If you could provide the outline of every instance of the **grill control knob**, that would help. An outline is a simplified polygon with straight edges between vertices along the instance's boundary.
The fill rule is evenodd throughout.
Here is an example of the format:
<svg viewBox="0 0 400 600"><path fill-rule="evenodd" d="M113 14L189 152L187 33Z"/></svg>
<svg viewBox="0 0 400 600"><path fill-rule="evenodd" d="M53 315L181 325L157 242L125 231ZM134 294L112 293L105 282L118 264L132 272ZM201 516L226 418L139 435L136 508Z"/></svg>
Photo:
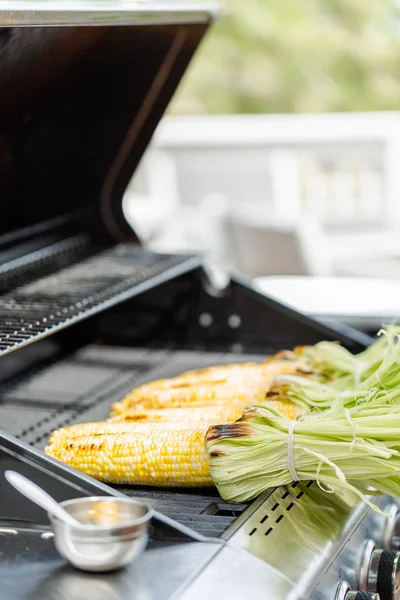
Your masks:
<svg viewBox="0 0 400 600"><path fill-rule="evenodd" d="M336 592L335 599L333 600L380 600L379 594L372 592L367 592L355 591L351 590L350 585L346 582L342 582L339 586Z"/></svg>
<svg viewBox="0 0 400 600"><path fill-rule="evenodd" d="M400 553L386 550L375 549L372 541L368 541L365 548L360 570L360 587L362 591L379 593L380 600L400 600Z"/></svg>

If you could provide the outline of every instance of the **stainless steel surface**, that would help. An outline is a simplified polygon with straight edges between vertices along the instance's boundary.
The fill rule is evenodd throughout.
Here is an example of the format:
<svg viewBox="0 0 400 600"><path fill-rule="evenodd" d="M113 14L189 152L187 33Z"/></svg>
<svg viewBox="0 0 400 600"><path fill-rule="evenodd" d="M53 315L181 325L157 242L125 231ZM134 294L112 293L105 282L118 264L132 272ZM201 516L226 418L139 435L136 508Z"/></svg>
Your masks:
<svg viewBox="0 0 400 600"><path fill-rule="evenodd" d="M183 600L192 600L204 596L218 597L225 593L235 600L246 596L246 583L249 596L262 600L332 600L345 589L350 595L345 600L379 600L379 594L371 590L361 593L359 573L364 554L366 575L369 567L368 559L377 544L382 543L387 517L374 512L353 496L341 497L323 492L315 482L308 487L304 482L291 487L279 488L263 500L232 537L228 546L224 547L207 567L186 587L182 596ZM374 499L382 510L388 505L388 497ZM371 538L364 553L365 541Z"/></svg>
<svg viewBox="0 0 400 600"><path fill-rule="evenodd" d="M260 559L242 550L233 548L229 546L225 546L190 584L186 585L173 596L172 600L198 600L202 598L209 600L219 600L227 598L231 600L242 600L248 598L252 600L309 600L306 596L298 595L292 582L272 567Z"/></svg>
<svg viewBox="0 0 400 600"><path fill-rule="evenodd" d="M343 497L325 493L314 483L308 487L304 482L287 488L278 488L231 539L231 545L246 550L266 562L294 584L297 596L309 597L319 577L327 568L335 553L355 528L366 511L366 507L361 504L353 496ZM290 547L290 560L288 560L288 547Z"/></svg>
<svg viewBox="0 0 400 600"><path fill-rule="evenodd" d="M99 497L89 497L65 501L60 504L65 510L79 522L80 526L71 526L49 514L55 536L54 541L59 553L76 567L85 571L100 572L112 571L125 565L142 553L148 543L148 527L152 514L152 510L144 504L129 498Z"/></svg>
<svg viewBox="0 0 400 600"><path fill-rule="evenodd" d="M334 596L335 591L339 582L343 580L348 582L353 590L360 590L359 576L365 539L368 539L374 529L374 520L375 515L372 511L368 511L347 540L343 540L343 544L336 555L332 557L332 561L330 565L322 575L311 597L320 600L331 600Z"/></svg>
<svg viewBox="0 0 400 600"><path fill-rule="evenodd" d="M191 578L209 562L219 549L219 546L184 541L172 543L160 543L150 542L145 552L136 560L128 564L125 568L109 573L87 573L73 568L60 557L54 546L53 540L41 537L48 530L26 530L20 529L18 535L2 536L1 549L4 553L0 565L0 600L170 600L175 592L183 583Z"/></svg>
<svg viewBox="0 0 400 600"><path fill-rule="evenodd" d="M371 554L370 561L368 569L367 584L367 591L372 591L376 592L378 585L378 577L380 561L382 553L382 550L373 550Z"/></svg>
<svg viewBox="0 0 400 600"><path fill-rule="evenodd" d="M389 516L387 519L384 530L383 539L383 547L388 550L395 549L398 543L396 536L396 525L398 521L399 513L399 507L394 503L392 503L385 507L385 511Z"/></svg>
<svg viewBox="0 0 400 600"><path fill-rule="evenodd" d="M375 593L365 593L352 590L350 585L344 581L339 585L335 595L334 600L380 600L379 594Z"/></svg>
<svg viewBox="0 0 400 600"><path fill-rule="evenodd" d="M368 591L368 581L372 555L375 549L375 543L373 539L368 539L364 544L360 562L359 573L358 579L359 583L360 590L364 591Z"/></svg>
<svg viewBox="0 0 400 600"><path fill-rule="evenodd" d="M341 582L343 583L340 583L337 590L335 594L334 600L346 600L346 597L348 593L351 589L350 585L346 582Z"/></svg>
<svg viewBox="0 0 400 600"><path fill-rule="evenodd" d="M345 597L345 600L380 600L380 595L377 593L365 592L361 592L349 591Z"/></svg>
<svg viewBox="0 0 400 600"><path fill-rule="evenodd" d="M367 531L380 531L370 510L353 496L341 497L323 492L316 483L310 484L301 483L288 487L278 488L260 503L232 537L229 543L184 592L182 599L189 600L208 595L216 598L225 591L235 599L245 597L245 584L252 586L248 590L249 597L266 600L333 599L341 577L349 576L351 589L357 590L357 578L360 556L360 552L345 553L336 565L335 560L344 549L348 540L354 537L356 546L360 546L357 534L364 540ZM245 572L245 581L239 582ZM224 587L227 581L231 582L228 588Z"/></svg>
<svg viewBox="0 0 400 600"><path fill-rule="evenodd" d="M397 551L400 551L400 513L397 513L393 526L390 543L390 549Z"/></svg>
<svg viewBox="0 0 400 600"><path fill-rule="evenodd" d="M0 26L33 25L71 25L75 24L84 25L113 25L122 24L126 25L165 24L182 22L187 23L203 22L204 19L216 16L218 12L217 3L183 2L159 2L121 0L117 1L111 0L101 2L89 0L79 1L64 1L54 0L49 2L45 0L23 1L25 2L2 0L0 4Z"/></svg>

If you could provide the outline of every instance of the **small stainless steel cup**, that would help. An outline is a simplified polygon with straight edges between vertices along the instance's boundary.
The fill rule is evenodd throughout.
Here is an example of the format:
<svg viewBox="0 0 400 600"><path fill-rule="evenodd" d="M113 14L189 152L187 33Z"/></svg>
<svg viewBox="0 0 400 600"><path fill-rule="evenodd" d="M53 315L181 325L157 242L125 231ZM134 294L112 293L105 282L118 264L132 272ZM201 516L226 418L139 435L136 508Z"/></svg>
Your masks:
<svg viewBox="0 0 400 600"><path fill-rule="evenodd" d="M76 567L84 571L103 572L118 569L140 555L145 549L148 539L148 530L153 511L149 506L129 498L105 497L87 497L61 502L62 507L80 522L80 526L74 527L66 524L49 514L49 518L53 528L55 545L60 554Z"/></svg>

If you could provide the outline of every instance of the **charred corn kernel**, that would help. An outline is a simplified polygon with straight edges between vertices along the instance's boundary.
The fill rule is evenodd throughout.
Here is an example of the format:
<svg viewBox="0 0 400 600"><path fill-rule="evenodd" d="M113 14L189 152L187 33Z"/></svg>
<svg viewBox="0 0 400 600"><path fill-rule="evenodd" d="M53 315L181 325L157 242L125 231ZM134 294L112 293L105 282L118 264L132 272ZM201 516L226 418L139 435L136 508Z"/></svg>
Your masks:
<svg viewBox="0 0 400 600"><path fill-rule="evenodd" d="M296 361L284 360L271 360L260 364L250 363L214 367L186 373L180 376L169 379L159 380L136 388L120 402L112 405L111 417L133 409L159 409L184 407L188 405L197 406L211 405L228 401L239 404L248 403L258 403L263 401L274 376L278 374L295 372L299 365Z"/></svg>
<svg viewBox="0 0 400 600"><path fill-rule="evenodd" d="M205 428L193 427L189 429L164 429L154 424L147 432L139 431L132 427L124 432L76 436L59 439L57 443L50 444L45 450L47 454L103 482L119 484L190 487L202 487L212 485L208 461L208 456L204 446Z"/></svg>

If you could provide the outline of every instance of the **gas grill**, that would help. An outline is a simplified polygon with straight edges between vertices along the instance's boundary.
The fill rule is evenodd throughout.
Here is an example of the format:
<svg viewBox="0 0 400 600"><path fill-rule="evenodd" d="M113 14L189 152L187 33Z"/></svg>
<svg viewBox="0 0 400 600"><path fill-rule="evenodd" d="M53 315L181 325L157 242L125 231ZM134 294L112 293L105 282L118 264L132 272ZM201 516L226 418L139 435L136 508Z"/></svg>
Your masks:
<svg viewBox="0 0 400 600"><path fill-rule="evenodd" d="M277 350L333 338L357 352L372 341L367 336L344 326L329 327L253 290L246 282L233 276L225 289L215 288L199 255L161 255L144 250L122 211L122 196L166 107L216 11L210 6L141 2L0 2L0 267L0 599L33 600L140 600L219 598L263 600L329 600L398 599L400 525L396 501L385 496L378 503L390 518L375 513L355 498L328 494L313 483L300 483L267 492L250 504L235 505L224 502L214 489L167 489L127 486L107 486L53 460L42 452L51 431L72 423L106 418L111 405L139 384L201 366L263 359ZM144 499L158 511L153 522L149 547L139 561L121 571L105 575L87 575L67 566L56 552L45 512L18 495L3 479L4 470L11 467L31 477L60 501L84 495L126 495ZM215 543L218 536L227 544Z"/></svg>

